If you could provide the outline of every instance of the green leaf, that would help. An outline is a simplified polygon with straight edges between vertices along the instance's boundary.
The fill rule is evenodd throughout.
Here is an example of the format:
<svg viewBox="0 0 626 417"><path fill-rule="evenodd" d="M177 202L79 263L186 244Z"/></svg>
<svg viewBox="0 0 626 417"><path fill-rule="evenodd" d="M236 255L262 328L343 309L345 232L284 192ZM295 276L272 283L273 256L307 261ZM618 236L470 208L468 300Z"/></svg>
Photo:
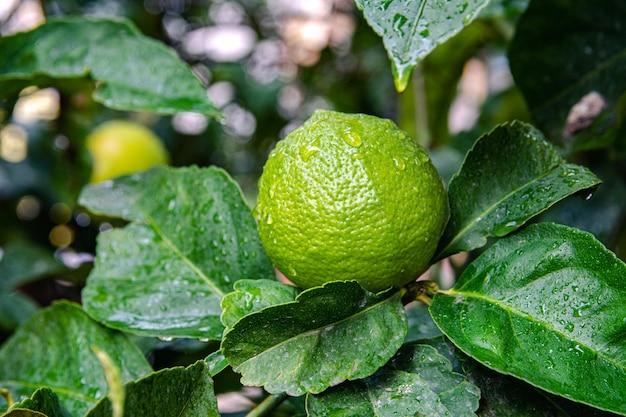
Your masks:
<svg viewBox="0 0 626 417"><path fill-rule="evenodd" d="M538 130L525 123L514 122L496 127L493 131L481 137L467 155L460 171L451 180L448 191L450 210L450 219L442 236L436 258L441 259L457 252L472 250L484 246L490 236L504 236L518 229L534 216L544 211L563 198L598 185L601 181L586 168L566 162L554 147L547 142Z"/></svg>
<svg viewBox="0 0 626 417"><path fill-rule="evenodd" d="M27 415L24 410L28 410L39 413L48 417L70 417L70 415L60 404L58 396L49 388L42 388L35 391L32 396L12 405L9 412L6 415L6 417L14 417Z"/></svg>
<svg viewBox="0 0 626 417"><path fill-rule="evenodd" d="M378 35L382 37L385 48L392 63L392 70L397 90L401 92L406 88L412 69L438 45L442 43L460 31L474 19L482 9L488 4L490 0L422 0L418 1L406 0L356 0L357 7L363 11L366 20Z"/></svg>
<svg viewBox="0 0 626 417"><path fill-rule="evenodd" d="M123 335L101 326L90 319L79 306L68 302L57 302L51 307L41 310L15 332L11 338L0 348L0 386L8 389L14 399L29 396L38 388L47 387L56 393L63 407L72 415L82 415L101 397L107 393L107 383L103 369L91 347L96 346L107 353L121 370L124 382L145 376L152 371L139 349ZM7 407L0 397L0 410Z"/></svg>
<svg viewBox="0 0 626 417"><path fill-rule="evenodd" d="M229 366L229 364L222 353L221 349L220 349L210 354L205 358L205 363L206 361L209 371L209 375L213 376L217 375Z"/></svg>
<svg viewBox="0 0 626 417"><path fill-rule="evenodd" d="M125 385L126 390L125 415L130 416L144 416L165 417L169 416L192 417L219 417L216 398L213 389L213 383L206 362L200 361L186 368L182 367L169 368L152 374L138 381L130 382ZM112 407L109 397L105 397L91 410L87 413L86 417L111 417Z"/></svg>
<svg viewBox="0 0 626 417"><path fill-rule="evenodd" d="M0 38L0 91L6 94L13 92L32 84L45 85L56 85L89 77L95 86L92 96L94 100L111 108L121 110L145 110L163 114L172 114L184 111L194 111L214 118L220 114L206 96L205 89L186 64L179 59L175 52L159 42L145 36L129 21L121 18L109 19L90 17L64 17L50 20L32 31Z"/></svg>
<svg viewBox="0 0 626 417"><path fill-rule="evenodd" d="M626 415L626 403L623 395L626 389L626 285L626 265L587 232L551 223L538 223L497 242L467 267L454 288L436 294L430 307L431 314L438 327L465 353L499 372L512 375L550 392L606 410Z"/></svg>
<svg viewBox="0 0 626 417"><path fill-rule="evenodd" d="M228 331L240 318L246 315L262 309L269 306L286 303L294 301L298 293L298 289L291 285L286 285L274 280L240 280L235 283L233 287L234 291L224 296L221 303L222 311L221 320Z"/></svg>
<svg viewBox="0 0 626 417"><path fill-rule="evenodd" d="M519 20L515 36L510 46L509 55L511 70L517 84L526 98L535 122L552 139L558 141L567 148L597 147L602 144L585 144L583 139L591 139L614 127L619 98L626 90L626 33L626 3L620 0L609 0L598 3L570 0L540 0L531 2L526 12ZM583 106L575 110L574 105L595 96L596 109ZM592 135L582 135L582 140L577 137L578 133L591 131ZM568 123L568 116L572 110L578 111L578 118L572 112Z"/></svg>
<svg viewBox="0 0 626 417"><path fill-rule="evenodd" d="M242 383L246 385L264 386L269 393L286 392L294 397L308 392L318 393L347 379L363 378L372 374L390 358L400 347L405 337L407 329L406 317L399 293L386 292L375 295L364 290L355 282L333 282L301 292L294 302L269 307L241 318L224 337L222 344L223 354L236 372L242 374Z"/></svg>
<svg viewBox="0 0 626 417"><path fill-rule="evenodd" d="M465 372L469 380L481 389L481 406L478 412L479 416L490 417L494 416L503 417L604 417L616 416L615 414L603 412L581 404L571 402L577 413L567 413L562 406L558 405L556 400L561 400L561 398L549 395L524 382L507 375L503 375L487 368L474 361L468 360L464 365Z"/></svg>
<svg viewBox="0 0 626 417"><path fill-rule="evenodd" d="M357 415L361 417L388 416L475 417L480 395L479 389L467 381L463 375L453 372L451 363L444 357L438 354L435 348L425 345L411 345L404 347L390 363L370 377L361 380L348 382L332 388L318 395L307 395L307 411L311 417L320 416Z"/></svg>
<svg viewBox="0 0 626 417"><path fill-rule="evenodd" d="M238 186L223 170L216 168L172 168L160 167L146 172L86 187L79 198L80 203L93 212L122 217L134 222L123 228L110 230L99 235L95 263L82 295L86 312L110 327L145 336L210 338L220 340L222 333L220 301L224 295L232 291L233 282L242 279L258 279L276 277L273 268L262 247L257 234L255 222Z"/></svg>
<svg viewBox="0 0 626 417"><path fill-rule="evenodd" d="M35 281L42 278L67 271L67 267L57 260L50 251L31 243L16 241L8 244L3 248L3 253L0 259L0 289L7 288L14 289L21 285Z"/></svg>

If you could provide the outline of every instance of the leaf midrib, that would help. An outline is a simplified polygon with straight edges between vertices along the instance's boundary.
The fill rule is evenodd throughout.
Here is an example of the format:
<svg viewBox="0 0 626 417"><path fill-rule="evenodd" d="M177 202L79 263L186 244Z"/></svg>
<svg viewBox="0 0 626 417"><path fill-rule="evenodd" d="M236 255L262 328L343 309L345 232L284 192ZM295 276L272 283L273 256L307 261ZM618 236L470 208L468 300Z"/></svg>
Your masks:
<svg viewBox="0 0 626 417"><path fill-rule="evenodd" d="M521 186L512 190L501 198L495 201L491 205L487 206L485 210L479 213L454 236L447 245L440 250L436 256L437 259L440 259L442 254L446 254L462 237L466 235L468 231L475 227L478 222L482 221L508 199L530 185L536 183L561 167L561 164L557 164L546 171L541 175L535 177ZM492 230L489 230L485 237L491 236ZM451 255L453 253L450 253L445 256Z"/></svg>
<svg viewBox="0 0 626 417"><path fill-rule="evenodd" d="M541 325L552 332L561 336L565 339L573 341L592 352L607 362L612 364L626 373L626 362L623 363L616 361L616 359L609 356L603 351L590 346L585 343L569 337L567 334L562 331L557 329L551 324L541 320L515 307L511 306L500 300L481 294L474 292L456 291L453 289L448 290L441 290L440 293L454 297L459 296L471 299L473 298L479 300L485 301L500 308L501 310L509 313L509 316L515 315Z"/></svg>

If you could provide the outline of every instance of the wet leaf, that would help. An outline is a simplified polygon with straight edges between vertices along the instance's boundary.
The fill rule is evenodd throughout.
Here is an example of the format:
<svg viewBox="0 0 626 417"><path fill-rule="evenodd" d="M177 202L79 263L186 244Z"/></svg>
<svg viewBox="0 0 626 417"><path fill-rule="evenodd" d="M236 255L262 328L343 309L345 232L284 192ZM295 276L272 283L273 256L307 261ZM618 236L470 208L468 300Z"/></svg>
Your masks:
<svg viewBox="0 0 626 417"><path fill-rule="evenodd" d="M368 23L382 39L392 64L392 69L397 90L403 92L409 81L410 74L415 66L438 45L444 42L467 26L489 2L489 0L422 0L418 1L406 0L356 0L357 7L362 10Z"/></svg>
<svg viewBox="0 0 626 417"><path fill-rule="evenodd" d="M186 368L180 367L168 368L152 374L137 381L130 382L125 385L126 399L124 407L125 415L134 416L168 417L173 415L183 417L219 417L217 402L213 388L213 381L209 373L207 364L203 361L199 361ZM85 417L110 417L112 412L112 405L108 397L104 397Z"/></svg>
<svg viewBox="0 0 626 417"><path fill-rule="evenodd" d="M262 247L257 234L255 222L238 186L223 170L216 168L160 168L86 187L81 194L79 202L93 212L120 217L133 222L124 228L113 229L99 235L95 263L82 295L85 311L110 327L146 336L174 337L221 338L223 327L220 321L222 296L232 291L233 282L242 279L257 279L275 277L273 268Z"/></svg>
<svg viewBox="0 0 626 417"><path fill-rule="evenodd" d="M315 287L300 293L294 302L269 307L242 317L224 337L222 344L223 354L236 371L242 375L242 383L246 385L262 386L270 393L286 392L294 397L309 392L318 393L347 379L357 379L371 375L396 352L404 340L407 329L406 317L399 293L386 292L375 295L364 290L355 282L330 282L321 287Z"/></svg>
<svg viewBox="0 0 626 417"><path fill-rule="evenodd" d="M626 3L620 0L609 0L597 3L575 0L533 0L520 19L509 52L511 70L517 84L526 98L535 122L551 140L556 140L568 149L602 147L613 140L617 132L615 128L619 97L626 91L626 32ZM597 137L611 130L610 137L597 142Z"/></svg>
<svg viewBox="0 0 626 417"><path fill-rule="evenodd" d="M94 100L110 108L122 110L145 110L163 114L172 114L185 111L197 112L215 118L220 114L209 100L204 88L185 63L179 59L175 52L163 44L145 36L129 21L121 18L111 19L91 17L66 17L49 20L43 25L33 30L0 39L0 90L5 94L18 91L31 84L50 86L77 84L82 89L81 79L89 78L95 88L92 94Z"/></svg>
<svg viewBox="0 0 626 417"><path fill-rule="evenodd" d="M440 259L458 252L472 250L485 245L488 237L506 235L518 229L530 219L566 197L598 185L601 181L585 167L567 163L553 146L546 142L541 132L526 123L514 122L496 127L493 131L479 138L467 155L460 170L451 180L448 190L450 209L450 218L440 242L436 258Z"/></svg>
<svg viewBox="0 0 626 417"><path fill-rule="evenodd" d="M78 305L63 301L40 311L16 331L13 335L0 349L0 386L8 389L15 400L29 396L39 388L50 388L58 397L62 407L72 415L83 415L96 401L107 393L107 383L104 371L92 349L94 345L108 354L121 371L123 380L128 381L143 377L151 372L151 368L138 348L123 335L103 327L88 317ZM7 408L4 400L0 396L0 410Z"/></svg>
<svg viewBox="0 0 626 417"><path fill-rule="evenodd" d="M626 387L626 332L626 265L587 232L551 223L538 223L497 242L467 267L453 288L435 295L430 310L435 323L465 353L491 368L514 376L552 393L602 409L626 415L626 404L622 398Z"/></svg>
<svg viewBox="0 0 626 417"><path fill-rule="evenodd" d="M347 382L332 388L318 395L307 395L307 410L309 416L356 415L361 417L388 416L395 415L399 416L460 417L475 417L480 395L478 388L467 381L463 375L453 372L451 363L444 357L438 354L435 348L425 345L409 345L404 347L390 363L370 377L360 380Z"/></svg>
<svg viewBox="0 0 626 417"><path fill-rule="evenodd" d="M233 287L234 291L224 296L221 303L222 310L221 320L228 331L239 319L246 315L260 310L265 307L294 301L298 293L298 289L291 285L286 285L274 280L240 280L235 283Z"/></svg>
<svg viewBox="0 0 626 417"><path fill-rule="evenodd" d="M58 396L49 388L36 389L32 396L12 405L11 409L6 415L6 417L16 417L20 416L24 417L29 415L26 410L33 412L33 415L44 415L48 417L71 417L69 413L61 406Z"/></svg>

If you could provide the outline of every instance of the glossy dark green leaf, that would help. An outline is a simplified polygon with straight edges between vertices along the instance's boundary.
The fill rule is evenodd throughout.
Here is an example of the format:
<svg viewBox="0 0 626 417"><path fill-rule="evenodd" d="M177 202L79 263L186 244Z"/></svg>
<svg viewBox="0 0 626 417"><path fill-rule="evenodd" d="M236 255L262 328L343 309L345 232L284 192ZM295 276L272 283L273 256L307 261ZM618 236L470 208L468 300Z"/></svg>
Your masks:
<svg viewBox="0 0 626 417"><path fill-rule="evenodd" d="M515 122L501 125L479 139L467 155L459 172L451 180L448 190L450 209L450 218L442 237L436 257L440 259L458 252L472 250L483 246L490 236L504 236L518 229L534 216L542 212L563 198L598 185L601 181L585 167L567 163L553 146L546 142L541 132L529 125L521 122Z"/></svg>
<svg viewBox="0 0 626 417"><path fill-rule="evenodd" d="M626 3L620 0L608 0L597 3L580 0L536 0L531 2L528 8L519 20L515 37L510 45L509 57L511 69L516 82L526 98L536 123L551 138L559 141L567 148L586 146L578 137L579 132L591 131L593 138L614 126L619 97L626 91L626 34ZM581 106L575 107L578 102Z"/></svg>
<svg viewBox="0 0 626 417"><path fill-rule="evenodd" d="M403 348L389 364L370 377L360 380L347 382L332 388L318 395L307 395L307 414L313 417L350 415L363 417L386 416L475 417L480 395L478 388L467 381L463 375L453 372L451 363L444 357L438 354L435 348L425 345L411 345Z"/></svg>
<svg viewBox="0 0 626 417"><path fill-rule="evenodd" d="M270 393L286 392L294 397L309 392L318 393L347 379L357 379L371 375L397 351L405 338L407 329L406 317L399 293L387 292L375 295L364 290L355 282L332 282L320 287L315 287L300 293L294 302L268 307L240 319L224 337L222 344L223 354L236 372L242 374L242 383L246 385L262 386Z"/></svg>
<svg viewBox="0 0 626 417"><path fill-rule="evenodd" d="M11 417L26 416L26 410L39 413L48 417L71 417L69 413L61 406L58 396L49 388L42 388L35 391L32 396L12 405L10 410L6 415L6 417Z"/></svg>
<svg viewBox="0 0 626 417"><path fill-rule="evenodd" d="M188 66L179 59L175 52L164 45L143 35L131 22L124 19L110 19L90 17L64 17L50 20L45 24L29 32L21 33L0 39L0 91L6 94L31 84L52 85L56 83L88 78L94 83L93 98L108 107L121 110L145 110L163 114L171 114L184 111L192 111L215 117L219 114L209 100L201 83L193 74Z"/></svg>
<svg viewBox="0 0 626 417"><path fill-rule="evenodd" d="M8 389L15 400L20 400L31 395L38 388L49 388L55 392L64 408L72 415L83 415L96 401L107 393L107 383L103 369L91 347L96 346L109 355L121 371L124 382L137 379L150 373L151 369L141 352L123 335L103 327L88 317L78 305L66 302L58 302L51 307L41 310L15 332L11 338L0 348L0 386ZM0 396L0 410L6 409L6 404Z"/></svg>
<svg viewBox="0 0 626 417"><path fill-rule="evenodd" d="M408 320L408 332L404 343L440 336L441 332L436 326L432 320L427 306L422 303L413 303L405 308Z"/></svg>
<svg viewBox="0 0 626 417"><path fill-rule="evenodd" d="M200 361L186 368L180 367L168 368L152 374L137 381L130 382L125 385L126 391L126 399L124 407L125 416L142 416L167 417L171 416L190 417L219 417L216 398L213 389L213 381L210 375L206 362ZM109 397L105 397L91 410L87 413L85 417L111 417L112 407Z"/></svg>
<svg viewBox="0 0 626 417"><path fill-rule="evenodd" d="M499 372L512 375L555 394L602 409L626 415L626 403L623 395L626 390L626 293L626 265L587 232L551 223L538 223L497 242L466 268L456 285L452 289L437 293L430 307L431 315L440 329L465 353Z"/></svg>
<svg viewBox="0 0 626 417"><path fill-rule="evenodd" d="M238 320L244 316L269 306L286 303L294 301L298 293L298 289L291 285L283 284L275 280L240 280L235 283L233 287L234 291L224 296L221 303L222 310L221 320L228 331Z"/></svg>
<svg viewBox="0 0 626 417"><path fill-rule="evenodd" d="M368 23L382 39L392 64L392 70L398 91L403 91L408 84L411 72L416 65L438 45L442 43L460 31L474 19L482 9L488 4L490 0L422 0L418 1L406 0L356 0L357 7L362 10Z"/></svg>
<svg viewBox="0 0 626 417"><path fill-rule="evenodd" d="M99 235L95 263L82 295L86 312L110 327L146 336L211 338L220 339L222 332L220 301L224 295L232 291L233 282L242 279L257 279L275 277L273 268L262 247L257 234L255 222L238 186L223 170L216 168L172 168L160 167L146 172L86 187L78 200L93 212L122 217L134 222L125 227L108 231Z"/></svg>

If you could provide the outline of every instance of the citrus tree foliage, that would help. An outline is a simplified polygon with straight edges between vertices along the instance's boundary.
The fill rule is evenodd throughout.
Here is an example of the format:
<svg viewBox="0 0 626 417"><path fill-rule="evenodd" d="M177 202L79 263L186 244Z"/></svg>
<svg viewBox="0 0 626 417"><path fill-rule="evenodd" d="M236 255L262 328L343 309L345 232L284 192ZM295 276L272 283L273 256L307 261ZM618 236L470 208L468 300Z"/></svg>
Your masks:
<svg viewBox="0 0 626 417"><path fill-rule="evenodd" d="M525 101L531 117L485 125L489 117L478 118L482 127L459 136L458 143L444 143L433 155L446 177L450 216L432 261L431 278L377 293L368 292L356 282L337 279L305 291L279 280L259 240L252 212L236 180L225 170L212 166L161 167L82 188L77 202L110 225L98 234L94 263L86 270L79 303L60 299L43 308L20 292L35 280L67 273L68 266L45 250L18 242L4 245L0 260L0 328L12 333L0 347L0 412L7 416L90 416L147 415L218 416L223 411L219 393L257 386L249 415L352 416L626 416L626 265L614 251L626 242L622 235L624 185L619 166L626 156L624 62L626 7L618 0L590 4L581 0L487 1L356 1L356 7L387 49L398 91L410 86L412 69L424 62L425 107L448 108L468 53L493 34L493 28L508 25L515 37L499 38L508 48L516 97ZM131 22L121 19L74 17L52 19L35 30L0 38L0 100L13 95L27 85L53 86L62 91L82 91L107 108L161 114L195 112L219 119L220 114L187 64L161 43L142 34ZM158 368L146 359L157 360L165 352L185 352ZM447 282L443 273L456 267L459 278ZM432 128L431 133L447 131L447 126ZM448 80L438 89L434 80ZM450 59L440 62L443 50Z"/></svg>

